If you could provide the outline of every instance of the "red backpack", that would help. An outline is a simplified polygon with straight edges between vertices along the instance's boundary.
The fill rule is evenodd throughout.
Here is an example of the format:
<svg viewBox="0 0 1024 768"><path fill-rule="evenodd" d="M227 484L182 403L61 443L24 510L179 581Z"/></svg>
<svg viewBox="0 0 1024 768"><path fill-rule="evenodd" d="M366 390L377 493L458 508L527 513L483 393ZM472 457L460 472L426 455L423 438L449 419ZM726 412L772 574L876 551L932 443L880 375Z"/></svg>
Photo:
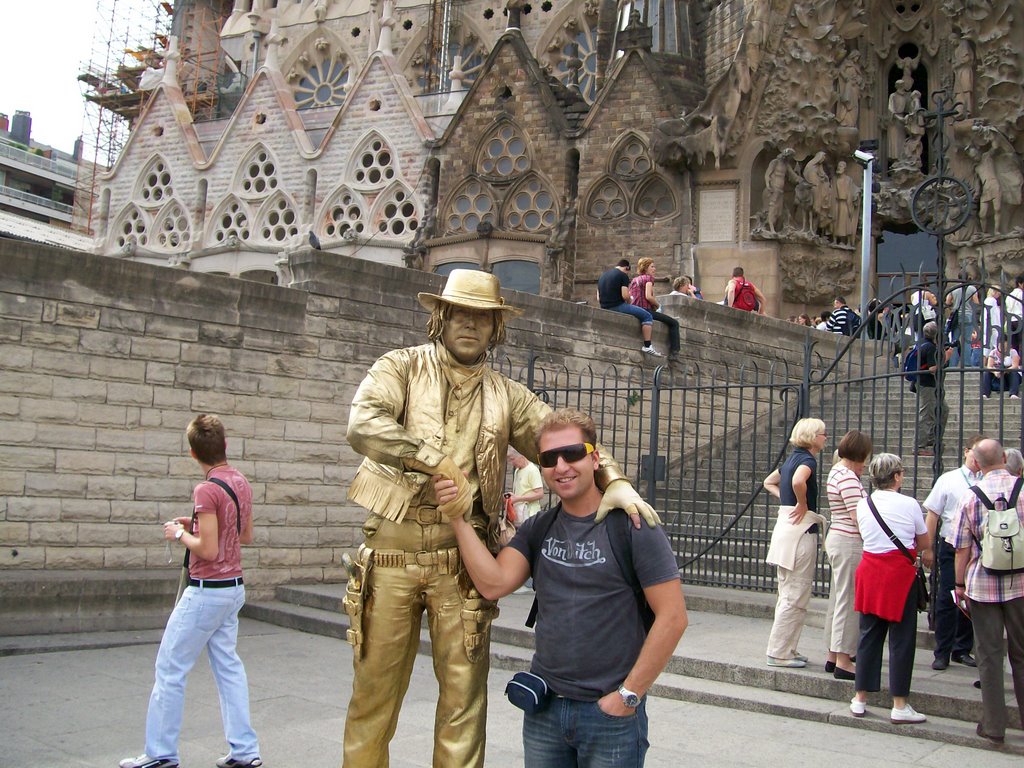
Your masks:
<svg viewBox="0 0 1024 768"><path fill-rule="evenodd" d="M757 309L757 301L753 284L747 281L743 277L738 277L734 291L734 298L732 306L745 311L753 311Z"/></svg>

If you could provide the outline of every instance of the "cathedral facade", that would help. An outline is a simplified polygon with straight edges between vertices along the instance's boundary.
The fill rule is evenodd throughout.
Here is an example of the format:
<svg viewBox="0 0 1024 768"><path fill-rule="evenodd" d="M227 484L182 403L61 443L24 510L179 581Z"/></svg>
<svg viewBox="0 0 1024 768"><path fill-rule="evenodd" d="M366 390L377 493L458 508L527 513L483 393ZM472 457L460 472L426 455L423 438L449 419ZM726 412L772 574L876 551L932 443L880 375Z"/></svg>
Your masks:
<svg viewBox="0 0 1024 768"><path fill-rule="evenodd" d="M619 258L653 257L660 276L695 275L708 299L719 300L733 267L740 265L767 295L773 315L825 306L836 292L856 297L860 278L864 173L854 156L858 148L874 156L871 285L878 292L895 254L900 270L919 267L893 245L917 237L929 198L917 193L943 159L940 208L961 226L948 234L946 274L995 275L1024 273L1020 154L1024 144L1023 2L880 0L504 0L435 0L426 4L403 0L196 0L175 3L175 34L164 57L160 76L115 166L101 181L95 203L95 249L106 255L288 284L290 253L303 246L436 272L470 266L493 271L505 286L566 299L592 301L598 275ZM926 235L925 250L934 252L934 236Z"/></svg>

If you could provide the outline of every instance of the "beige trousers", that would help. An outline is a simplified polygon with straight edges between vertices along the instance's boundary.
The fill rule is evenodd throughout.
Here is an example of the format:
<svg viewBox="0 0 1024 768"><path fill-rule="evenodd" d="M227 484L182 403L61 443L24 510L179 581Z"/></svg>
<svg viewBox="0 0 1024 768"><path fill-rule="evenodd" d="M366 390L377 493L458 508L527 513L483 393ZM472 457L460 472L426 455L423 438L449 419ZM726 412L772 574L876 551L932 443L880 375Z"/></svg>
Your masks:
<svg viewBox="0 0 1024 768"><path fill-rule="evenodd" d="M832 571L830 594L824 628L825 643L828 651L842 653L852 656L856 655L860 632L858 614L854 611L855 588L855 574L863 553L863 543L861 537L830 531L826 538L825 547Z"/></svg>
<svg viewBox="0 0 1024 768"><path fill-rule="evenodd" d="M777 601L774 620L767 648L767 655L779 659L792 659L797 652L799 640L804 624L811 592L817 549L817 536L813 534L804 534L798 544L793 569L777 567L779 596Z"/></svg>
<svg viewBox="0 0 1024 768"><path fill-rule="evenodd" d="M465 645L467 600L479 599L461 565L455 573L444 573L447 567L413 563L398 567L372 567L364 604L362 653L354 656L354 681L345 727L343 767L352 768L387 768L389 762L388 745L393 736L419 644L422 613L427 613L434 668L440 694L435 711L433 768L482 768L484 761L490 618L479 628L482 632L476 661L470 661ZM456 545L448 524L423 525L411 519L399 524L377 520L381 524L376 533L368 532L366 544L377 551L436 552Z"/></svg>

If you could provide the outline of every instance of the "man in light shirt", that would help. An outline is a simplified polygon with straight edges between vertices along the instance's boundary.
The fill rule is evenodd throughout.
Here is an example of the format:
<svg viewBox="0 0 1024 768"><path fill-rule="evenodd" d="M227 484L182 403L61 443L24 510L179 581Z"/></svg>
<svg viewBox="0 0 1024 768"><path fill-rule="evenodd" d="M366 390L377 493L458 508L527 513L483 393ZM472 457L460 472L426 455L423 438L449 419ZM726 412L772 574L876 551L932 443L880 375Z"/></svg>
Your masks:
<svg viewBox="0 0 1024 768"><path fill-rule="evenodd" d="M954 520L960 501L982 477L973 450L977 443L984 439L984 435L974 435L965 442L963 465L943 474L938 478L924 503L928 532L937 543L939 576L939 586L935 599L935 647L932 669L945 671L951 660L974 668L977 664L971 654L974 642L972 620L953 604L951 594L955 584L955 548L950 544L955 532ZM934 555L931 549L922 553L922 559L929 568L933 567Z"/></svg>

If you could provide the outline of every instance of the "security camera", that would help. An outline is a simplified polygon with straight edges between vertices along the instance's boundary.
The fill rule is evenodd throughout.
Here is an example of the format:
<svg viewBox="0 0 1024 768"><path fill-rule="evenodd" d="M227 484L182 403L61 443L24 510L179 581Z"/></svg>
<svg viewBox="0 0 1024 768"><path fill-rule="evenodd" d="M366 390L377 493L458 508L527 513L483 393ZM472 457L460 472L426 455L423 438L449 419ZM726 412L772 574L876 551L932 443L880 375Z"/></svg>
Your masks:
<svg viewBox="0 0 1024 768"><path fill-rule="evenodd" d="M875 159L873 155L860 149L854 150L854 156L857 161L866 164L873 161Z"/></svg>

